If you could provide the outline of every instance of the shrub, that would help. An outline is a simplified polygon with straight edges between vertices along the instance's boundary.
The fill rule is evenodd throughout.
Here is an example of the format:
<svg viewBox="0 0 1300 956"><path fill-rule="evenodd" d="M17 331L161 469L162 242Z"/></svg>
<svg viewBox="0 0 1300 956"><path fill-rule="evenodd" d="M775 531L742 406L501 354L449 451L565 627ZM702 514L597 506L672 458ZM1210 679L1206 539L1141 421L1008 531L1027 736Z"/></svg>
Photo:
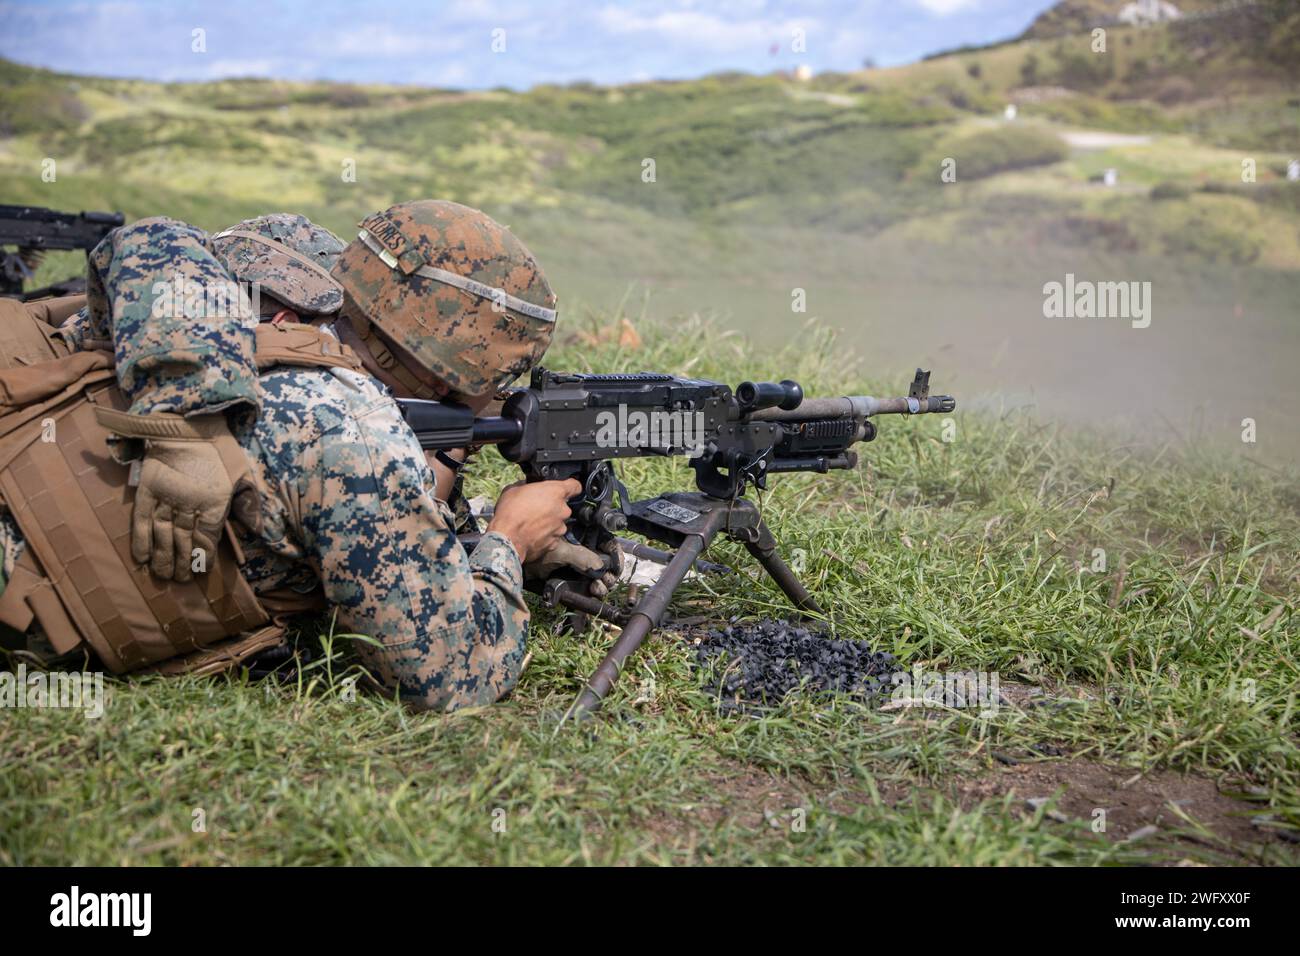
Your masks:
<svg viewBox="0 0 1300 956"><path fill-rule="evenodd" d="M1020 68L1020 73L1023 84L1027 86L1036 86L1039 82L1039 62L1036 56L1032 52L1025 57Z"/></svg>
<svg viewBox="0 0 1300 956"><path fill-rule="evenodd" d="M39 135L74 129L88 116L85 106L73 92L53 88L47 84L30 83L7 87L0 98L0 135L7 136L34 133Z"/></svg>
<svg viewBox="0 0 1300 956"><path fill-rule="evenodd" d="M1221 225L1207 216L1201 216L1183 228L1165 235L1163 240L1166 253L1173 256L1184 255L1198 257L1207 261L1245 265L1255 261L1262 250L1262 242L1254 236Z"/></svg>
<svg viewBox="0 0 1300 956"><path fill-rule="evenodd" d="M1172 76L1165 79L1161 84L1155 95L1155 99L1163 105L1168 106L1175 105L1195 99L1197 95L1196 85L1186 76Z"/></svg>
<svg viewBox="0 0 1300 956"><path fill-rule="evenodd" d="M1058 47L1056 78L1059 85L1078 90L1091 90L1104 85L1114 77L1113 59L1109 56L1077 51L1067 52Z"/></svg>
<svg viewBox="0 0 1300 956"><path fill-rule="evenodd" d="M1160 200L1183 199L1188 197L1191 191L1188 187L1180 183L1166 181L1158 184L1151 189L1149 197L1153 200Z"/></svg>
<svg viewBox="0 0 1300 956"><path fill-rule="evenodd" d="M1065 216L1053 222L1047 230L1047 234L1055 241L1068 246L1081 246L1099 248L1112 252L1136 252L1140 243L1125 221L1096 215L1080 214Z"/></svg>
<svg viewBox="0 0 1300 956"><path fill-rule="evenodd" d="M947 144L945 155L956 158L958 178L967 180L986 177L1005 171L1059 162L1068 156L1068 148L1062 139L1052 132L1032 126L1012 125L977 133Z"/></svg>

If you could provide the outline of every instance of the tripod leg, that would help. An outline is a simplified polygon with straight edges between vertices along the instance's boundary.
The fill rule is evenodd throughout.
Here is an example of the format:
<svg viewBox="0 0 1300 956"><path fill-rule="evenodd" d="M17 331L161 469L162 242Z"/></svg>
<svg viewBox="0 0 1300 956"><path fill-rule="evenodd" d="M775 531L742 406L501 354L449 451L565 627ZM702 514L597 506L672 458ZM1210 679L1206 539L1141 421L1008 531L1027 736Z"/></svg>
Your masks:
<svg viewBox="0 0 1300 956"><path fill-rule="evenodd" d="M706 546L704 536L690 535L680 546L657 582L648 590L629 614L629 619L615 643L589 680L586 687L570 709L568 716L584 717L598 709L606 695L618 677L627 658L634 653L648 635L659 623L674 593Z"/></svg>
<svg viewBox="0 0 1300 956"><path fill-rule="evenodd" d="M821 608L778 553L770 534L764 526L760 534L760 541L756 543L746 543L746 548L756 559L798 609L815 614L825 614ZM762 547L766 543L771 543L770 547Z"/></svg>

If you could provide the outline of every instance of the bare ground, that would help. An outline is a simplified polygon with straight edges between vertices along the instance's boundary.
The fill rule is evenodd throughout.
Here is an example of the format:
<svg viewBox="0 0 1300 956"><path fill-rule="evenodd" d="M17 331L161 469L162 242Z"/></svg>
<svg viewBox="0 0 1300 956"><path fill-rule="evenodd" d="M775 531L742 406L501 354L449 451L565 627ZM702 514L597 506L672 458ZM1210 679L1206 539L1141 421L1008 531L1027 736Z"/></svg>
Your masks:
<svg viewBox="0 0 1300 956"><path fill-rule="evenodd" d="M1133 845L1146 841L1173 851L1167 862L1178 862L1178 846L1199 847L1230 863L1255 863L1256 849L1266 844L1286 846L1276 832L1250 823L1264 808L1235 795L1245 787L1218 783L1208 777L1165 770L1141 772L1088 759L1048 758L967 775L941 786L915 787L895 781L880 779L876 786L883 804L895 807L941 794L968 811L983 801L997 802L1010 795L1012 810L1033 815L1037 801L1047 799L1047 825L1086 824L1090 830L1103 810L1105 827L1097 837ZM797 810L819 806L841 815L872 802L865 789L821 788L802 781L781 779L755 769L738 766L734 774L717 774L709 780L710 800L654 811L645 822L646 829L668 844L694 845L703 833L723 824L755 831L790 832Z"/></svg>

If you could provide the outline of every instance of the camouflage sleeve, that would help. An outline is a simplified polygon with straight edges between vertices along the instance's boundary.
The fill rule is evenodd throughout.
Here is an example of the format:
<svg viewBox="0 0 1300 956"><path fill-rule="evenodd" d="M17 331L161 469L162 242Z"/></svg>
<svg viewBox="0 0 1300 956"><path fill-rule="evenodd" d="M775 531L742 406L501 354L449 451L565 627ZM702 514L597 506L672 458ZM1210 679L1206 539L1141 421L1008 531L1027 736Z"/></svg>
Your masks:
<svg viewBox="0 0 1300 956"><path fill-rule="evenodd" d="M433 496L433 478L423 454L392 400L383 396L343 418L307 450L300 525L307 550L319 563L318 573L328 602L339 610L336 629L375 637L381 645L358 644L364 662L376 677L414 704L431 709L451 709L494 702L515 685L522 667L528 623L520 561L509 541L497 534L486 534L472 554L466 555Z"/></svg>
<svg viewBox="0 0 1300 956"><path fill-rule="evenodd" d="M83 308L70 316L55 330L55 334L63 340L71 351L81 351L90 348L95 340L95 332L92 326L87 309Z"/></svg>
<svg viewBox="0 0 1300 956"><path fill-rule="evenodd" d="M130 411L139 414L166 411L192 415L239 406L259 407L253 329L257 320L237 286L207 249L203 230L171 219L151 217L114 230L90 252L87 276L87 317L80 334L113 340L118 381L131 402Z"/></svg>

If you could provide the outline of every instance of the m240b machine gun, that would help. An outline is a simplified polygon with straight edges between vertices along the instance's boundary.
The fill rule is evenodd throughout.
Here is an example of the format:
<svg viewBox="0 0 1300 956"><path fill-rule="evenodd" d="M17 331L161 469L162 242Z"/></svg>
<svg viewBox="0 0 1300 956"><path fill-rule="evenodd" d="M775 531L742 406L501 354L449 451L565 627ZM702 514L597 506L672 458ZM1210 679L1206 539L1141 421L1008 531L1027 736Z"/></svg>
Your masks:
<svg viewBox="0 0 1300 956"><path fill-rule="evenodd" d="M770 475L792 472L823 472L856 467L855 444L876 438L875 415L953 412L953 397L929 394L929 372L917 369L908 397L888 398L857 396L806 399L797 382L743 383L733 390L723 383L648 372L625 374L570 374L536 368L529 387L510 391L499 416L477 417L461 404L403 399L404 415L424 448L432 450L492 443L531 480L578 479L584 491L571 501L570 538L597 552L610 538L629 531L673 550L642 549L667 564L663 573L630 609L616 607L588 594L579 577L552 577L539 589L547 602L621 624L621 633L575 703L574 713L597 710L629 657L661 621L673 595L693 565L720 533L742 544L801 612L824 613L777 551L777 544L752 501L743 496L748 488L764 489ZM689 457L698 490L669 492L650 499L631 501L613 467L618 458L676 455Z"/></svg>
<svg viewBox="0 0 1300 956"><path fill-rule="evenodd" d="M64 213L41 207L0 205L0 296L32 300L51 295L65 295L84 291L84 276L63 281L41 289L24 292L24 284L31 279L43 256L49 250L82 250L89 253L110 230L125 224L123 213L94 212ZM16 246L14 250L1 247Z"/></svg>

